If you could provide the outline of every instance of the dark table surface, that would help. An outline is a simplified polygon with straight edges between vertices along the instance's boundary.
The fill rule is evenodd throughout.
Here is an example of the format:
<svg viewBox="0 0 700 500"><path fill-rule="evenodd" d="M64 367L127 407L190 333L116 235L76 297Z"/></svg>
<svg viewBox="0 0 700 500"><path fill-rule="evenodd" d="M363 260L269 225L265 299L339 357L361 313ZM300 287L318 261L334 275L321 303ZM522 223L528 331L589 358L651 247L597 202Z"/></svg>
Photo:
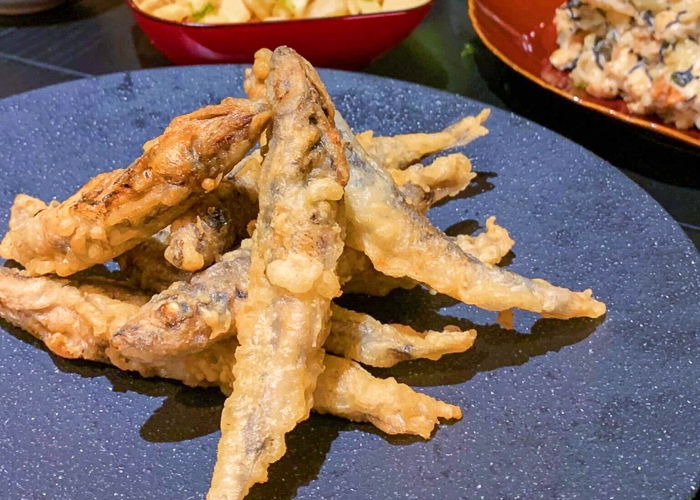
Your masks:
<svg viewBox="0 0 700 500"><path fill-rule="evenodd" d="M428 17L410 38L366 69L370 73L411 81L461 94L520 114L572 139L621 169L661 204L685 230L700 249L700 151L611 120L594 112L579 107L534 85L505 66L480 43L468 19L464 0L438 0ZM40 14L16 17L0 16L0 97L74 79L120 71L165 66L170 64L151 44L135 23L123 0L70 0L66 4Z"/></svg>

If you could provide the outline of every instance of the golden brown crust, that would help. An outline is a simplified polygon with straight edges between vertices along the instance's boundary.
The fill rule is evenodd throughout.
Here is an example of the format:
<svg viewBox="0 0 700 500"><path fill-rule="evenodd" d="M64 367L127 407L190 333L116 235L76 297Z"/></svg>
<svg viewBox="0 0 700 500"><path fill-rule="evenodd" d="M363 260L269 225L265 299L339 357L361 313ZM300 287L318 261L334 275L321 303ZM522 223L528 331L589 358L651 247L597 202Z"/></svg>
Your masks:
<svg viewBox="0 0 700 500"><path fill-rule="evenodd" d="M328 333L331 299L341 292L335 269L344 245L340 211L343 187L347 179L347 167L340 138L333 124L334 107L312 67L291 49L283 47L275 50L270 62L271 69L265 85L274 113L271 133L259 179L259 212L252 244L248 297L236 317L239 345L235 355L233 393L226 401L222 415L222 431L209 499L243 498L254 483L267 481L267 466L285 453L284 435L307 417L313 405L313 394L318 376L323 370L323 343Z"/></svg>
<svg viewBox="0 0 700 500"><path fill-rule="evenodd" d="M175 282L168 288L155 296L118 329L114 332L112 343L125 357L145 362L153 362L203 350L214 341L233 336L235 332L234 318L248 292L248 272L250 264L250 250L243 248L226 254L222 261L195 275L187 282Z"/></svg>
<svg viewBox="0 0 700 500"><path fill-rule="evenodd" d="M231 337L213 342L201 351L164 359L154 359L148 362L127 357L109 342L110 332L135 311L146 298L141 293L117 281L96 277L86 277L79 281L45 277L33 277L14 269L0 268L0 317L24 329L45 343L50 350L59 356L111 363L121 369L135 371L146 377L163 377L178 380L190 386L219 386L227 394L231 392L233 358L230 353L237 348L236 338ZM391 388L398 384L376 378L355 365L342 364L351 367L339 374L337 370L322 373L314 395L319 411L339 416L350 416L353 420L373 422L381 429L389 433L408 433L429 434L438 419L429 417L442 412L445 404L414 392L406 386L401 390L384 391L387 386ZM368 394L383 395L383 403L379 405L366 395L351 393L357 389L350 376L362 381L361 389ZM337 364L337 358L326 355L324 363L328 365Z"/></svg>
<svg viewBox="0 0 700 500"><path fill-rule="evenodd" d="M248 277L250 262L249 241L245 240L242 248L225 254L221 261L194 275L189 282L175 283L162 293L156 295L114 333L112 343L127 358L146 363L156 363L201 351L220 340L236 335L235 317L248 294ZM436 359L445 353L466 351L473 341L472 331L461 332L449 328L442 332L417 332L405 325L385 325L364 314L356 313L332 304L331 333L326 342L326 347L335 354L373 366L389 366L404 360L421 358Z"/></svg>
<svg viewBox="0 0 700 500"><path fill-rule="evenodd" d="M258 209L257 180L262 159L259 149L233 168L237 174L224 177L216 189L202 198L187 212L171 223L171 229L164 255L169 263L182 270L193 272L207 267L237 243L247 236L247 225L256 217Z"/></svg>
<svg viewBox="0 0 700 500"><path fill-rule="evenodd" d="M121 272L138 288L155 292L159 292L167 288L174 283L180 281L187 281L191 278L192 274L175 267L165 260L164 253L167 247L167 241L169 237L169 227L162 230L130 250L122 254L115 259L119 265Z"/></svg>
<svg viewBox="0 0 700 500"><path fill-rule="evenodd" d="M398 383L394 378L377 379L356 363L345 359L326 355L324 376L319 379L314 408L316 412L337 414L354 421L369 421L387 434L399 434L406 433L419 435L425 439L429 437L439 419L460 419L462 415L460 408L434 399L426 395L415 392L408 385ZM364 409L371 409L371 413L364 413Z"/></svg>
<svg viewBox="0 0 700 500"><path fill-rule="evenodd" d="M385 275L375 269L370 260L365 254L346 246L339 269L349 278L344 283L343 289L344 293L361 293L376 296L384 296L397 288L412 289L420 284L416 281L407 277L398 278ZM514 242L507 230L495 223L495 217L490 217L486 222L486 227L484 231L475 236L467 235L458 235L452 239L462 250L486 264L494 265L499 263L512 249Z"/></svg>
<svg viewBox="0 0 700 500"><path fill-rule="evenodd" d="M40 277L30 277L26 272L0 266L0 316L15 325L25 329L44 342L51 351L63 357L105 361L104 351L109 342L111 333L139 309L140 305L146 302L148 298L132 289L118 291L119 284L104 279L80 282ZM132 298L128 301L124 300L126 293Z"/></svg>
<svg viewBox="0 0 700 500"><path fill-rule="evenodd" d="M407 203L420 213L425 213L430 207L444 198L454 196L465 189L476 175L472 170L471 161L463 154L456 153L438 158L428 165L415 164L403 170L395 169L388 170L393 179Z"/></svg>
<svg viewBox="0 0 700 500"><path fill-rule="evenodd" d="M204 193L215 188L223 177L257 141L269 118L268 106L260 102L230 98L215 106L208 106L174 119L161 136L151 142L144 154L127 168L101 174L92 179L64 202L48 207L9 231L0 245L0 256L20 262L33 274L55 273L66 276L97 263L103 263L133 247L168 224L185 211Z"/></svg>
<svg viewBox="0 0 700 500"><path fill-rule="evenodd" d="M539 313L545 316L563 319L580 316L597 317L605 313L605 305L591 297L591 291L577 292L554 286L541 279L530 280L500 268L483 264L477 259L461 250L457 244L432 225L427 218L409 207L398 192L388 173L379 167L357 142L351 130L340 115L336 113L336 122L346 144L346 153L350 166L350 179L346 187L345 208L348 225L347 245L366 253L376 269L390 276L411 278L460 301L490 310L498 311L515 307Z"/></svg>
<svg viewBox="0 0 700 500"><path fill-rule="evenodd" d="M361 146L386 169L405 169L419 161L424 157L444 150L463 146L482 136L486 135L488 131L483 125L490 114L490 109L485 109L475 116L468 116L441 131L434 133L415 133L384 137L380 136L375 137L373 131L369 130L357 135L357 139Z"/></svg>
<svg viewBox="0 0 700 500"><path fill-rule="evenodd" d="M476 330L462 331L455 327L448 326L442 331L419 332L405 325L393 324L383 324L370 316L333 305L332 310L333 317L331 331L324 346L329 352L375 367L390 367L402 361L421 358L425 359L436 360L446 354L466 351L472 346L476 337Z"/></svg>
<svg viewBox="0 0 700 500"><path fill-rule="evenodd" d="M17 228L25 222L33 217L41 211L49 207L46 203L39 199L22 193L16 195L11 208L8 226L12 230Z"/></svg>
<svg viewBox="0 0 700 500"><path fill-rule="evenodd" d="M515 242L510 236L509 232L503 227L497 224L495 216L491 216L486 221L484 231L474 236L468 235L459 235L454 238L456 244L465 252L475 257L486 264L496 265L511 251Z"/></svg>

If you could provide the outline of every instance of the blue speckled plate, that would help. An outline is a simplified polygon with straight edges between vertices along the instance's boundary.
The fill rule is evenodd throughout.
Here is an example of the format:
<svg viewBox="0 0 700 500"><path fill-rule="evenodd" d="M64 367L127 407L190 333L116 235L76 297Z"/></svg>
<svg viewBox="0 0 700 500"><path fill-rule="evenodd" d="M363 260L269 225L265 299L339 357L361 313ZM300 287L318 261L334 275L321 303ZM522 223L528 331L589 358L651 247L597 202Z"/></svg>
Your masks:
<svg viewBox="0 0 700 500"><path fill-rule="evenodd" d="M368 309L384 320L403 321L421 327L481 324L474 349L436 362L413 362L382 372L464 408L464 420L440 427L431 440L389 437L367 426L315 415L288 436L289 454L270 469L271 482L255 488L250 498L533 498L680 498L692 495L700 481L700 338L700 272L697 252L680 229L656 203L619 172L580 147L521 118L496 110L488 123L492 134L467 148L480 175L466 195L431 210L433 221L450 232L472 230L493 213L518 241L509 268L574 288L592 287L610 308L605 320L540 321L527 314L516 315L516 332L494 326L495 316L422 291L394 293L385 300L353 299L353 306ZM0 346L0 498L104 499L201 498L207 489L215 454L222 397L215 391L188 389L169 381L143 379L97 364L62 360L50 354L27 334L2 322ZM63 198L96 173L128 164L140 151L142 142L158 134L171 117L241 91L240 66L175 68L120 74L62 84L0 101L0 230L6 230L7 212L15 193ZM339 108L357 129L372 128L383 134L439 128L481 107L478 103L439 91L360 74L322 72Z"/></svg>

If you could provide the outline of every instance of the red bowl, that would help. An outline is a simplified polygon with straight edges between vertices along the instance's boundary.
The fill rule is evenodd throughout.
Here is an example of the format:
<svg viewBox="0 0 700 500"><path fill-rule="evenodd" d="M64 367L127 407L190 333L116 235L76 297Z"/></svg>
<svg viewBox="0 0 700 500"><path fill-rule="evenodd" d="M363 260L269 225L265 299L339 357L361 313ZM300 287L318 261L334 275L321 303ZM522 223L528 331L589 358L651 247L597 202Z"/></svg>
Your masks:
<svg viewBox="0 0 700 500"><path fill-rule="evenodd" d="M360 69L382 55L406 38L420 23L428 13L434 0L420 6L407 10L392 12L324 18L233 24L178 23L157 18L138 9L132 0L126 0L137 22L156 48L175 64L193 64L239 62L251 62L255 52L262 47L274 48L280 45L288 45L296 50L313 64L319 66L346 69Z"/></svg>
<svg viewBox="0 0 700 500"><path fill-rule="evenodd" d="M556 31L553 20L555 10L564 0L536 0L525 5L521 2L515 2L500 0L469 0L469 16L476 32L484 43L492 52L513 69L537 84L583 106L603 113L611 117L651 130L696 146L700 146L700 131L695 129L680 130L652 116L640 116L631 113L622 99L602 99L591 96L584 91L573 86L568 73L557 70L549 61L549 55L557 48L556 39Z"/></svg>

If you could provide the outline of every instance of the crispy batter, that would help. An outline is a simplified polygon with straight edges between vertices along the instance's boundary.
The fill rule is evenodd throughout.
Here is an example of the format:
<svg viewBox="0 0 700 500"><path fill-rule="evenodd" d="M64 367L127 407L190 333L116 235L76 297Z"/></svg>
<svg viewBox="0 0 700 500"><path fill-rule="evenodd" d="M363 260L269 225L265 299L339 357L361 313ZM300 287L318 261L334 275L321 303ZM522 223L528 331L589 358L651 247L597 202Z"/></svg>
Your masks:
<svg viewBox="0 0 700 500"><path fill-rule="evenodd" d="M485 229L484 231L475 236L467 235L459 235L455 237L455 243L465 252L475 257L486 264L498 264L511 250L515 242L510 236L507 230L496 223L496 217L492 216L486 220Z"/></svg>
<svg viewBox="0 0 700 500"><path fill-rule="evenodd" d="M161 250L170 264L159 262L158 248L164 245L146 241L116 259L125 265L121 268L130 275L145 288L160 292L174 281L185 279L182 273L174 280L167 282L162 278L178 274L173 272L172 266L194 271L207 267L232 247L245 233L245 229L249 222L255 218L257 206L257 173L259 169L259 155L252 155L245 161L249 164L234 177L224 179L219 188L170 225L175 229L167 238L170 243ZM473 176L469 160L462 155L451 155L445 158L439 158L427 167L416 165L405 171L393 170L392 174L403 182L399 189L407 203L418 211L424 212L433 204L447 196L453 196L466 187ZM367 275L355 281L354 288L365 282L370 285L365 293L376 295L377 286L385 288L384 281L396 281L378 274L368 263L367 259L352 249L346 249L341 258L340 269L341 283L348 281L353 273ZM378 282L375 286L372 282L375 275ZM430 171L422 174L418 168ZM399 287L399 282L391 288ZM235 210L228 207L240 207ZM158 268L163 267L162 273Z"/></svg>
<svg viewBox="0 0 700 500"><path fill-rule="evenodd" d="M433 205L439 201L449 196L454 196L465 189L476 175L472 170L471 161L463 154L456 153L438 158L428 165L415 164L403 170L395 169L388 170L407 203L417 211L424 213Z"/></svg>
<svg viewBox="0 0 700 500"><path fill-rule="evenodd" d="M232 337L212 343L203 351L149 363L126 357L109 343L112 330L137 310L146 297L134 289L116 282L97 278L86 278L79 281L46 277L32 277L21 271L0 267L0 317L24 329L45 343L52 352L63 357L111 363L121 369L136 371L145 377L163 377L179 380L190 386L219 386L227 394L231 392L233 358L230 352L236 348L236 339ZM431 415L444 414L445 404L413 391L409 387L395 391L396 382L378 379L351 363L352 368L340 373L329 371L322 373L313 398L323 403L319 411L342 417L347 415L358 421L374 422L378 427L388 433L430 434L437 420L415 418L422 412ZM362 381L362 389L369 394L380 394L388 387L393 388L384 394L383 405L378 405L368 397L346 392L355 390L351 376ZM327 355L323 363L329 365L339 358Z"/></svg>
<svg viewBox="0 0 700 500"><path fill-rule="evenodd" d="M119 265L120 269L125 276L129 277L130 282L141 289L153 291L162 291L173 283L181 281L188 281L191 277L191 273L178 269L166 261L164 257L164 252L167 247L167 240L169 236L169 229L165 228L132 249L115 258Z"/></svg>
<svg viewBox="0 0 700 500"><path fill-rule="evenodd" d="M217 341L237 335L233 319L247 296L250 259L249 243L247 239L241 248L223 255L222 261L193 276L189 282L175 283L167 290L155 296L113 334L112 344L128 358L151 364L197 352L207 348ZM335 354L374 366L389 366L403 360L420 358L435 359L450 352L460 352L470 347L473 341L472 331L460 332L449 328L444 332L419 333L404 325L385 325L364 314L346 310L339 306L332 304L331 333L326 342L326 347Z"/></svg>
<svg viewBox="0 0 700 500"><path fill-rule="evenodd" d="M472 346L476 337L476 330L461 331L458 327L448 326L442 331L429 331L420 333L405 325L393 324L383 324L370 316L333 305L332 310L333 320L330 334L324 346L330 352L347 357L371 366L380 367L390 367L401 361L420 358L436 360L446 354L466 351Z"/></svg>
<svg viewBox="0 0 700 500"><path fill-rule="evenodd" d="M579 316L597 317L605 313L605 305L591 297L591 291L577 292L554 286L541 279L530 280L500 268L486 265L463 251L449 238L431 224L427 218L409 207L402 199L388 173L376 164L355 139L348 124L336 112L336 123L346 144L346 154L350 167L350 179L346 188L345 207L348 224L347 245L364 252L371 260L375 268L385 274L396 277L410 277L460 301L490 310L498 311L515 307L539 313L545 316L564 319Z"/></svg>
<svg viewBox="0 0 700 500"><path fill-rule="evenodd" d="M96 282L75 282L50 278L28 276L26 272L0 266L0 315L8 321L28 331L45 343L50 350L63 357L105 361L104 350L109 343L111 333L139 309L140 305L147 301L148 297L130 289L128 296L132 298L127 301L125 294L118 292L119 285L103 280Z"/></svg>
<svg viewBox="0 0 700 500"><path fill-rule="evenodd" d="M244 92L252 99L266 99L267 95L266 80L269 75L271 67L271 60L273 53L270 49L264 48L260 48L254 55L254 63L251 68L246 68L243 86Z"/></svg>
<svg viewBox="0 0 700 500"><path fill-rule="evenodd" d="M91 180L65 201L48 207L8 232L0 245L0 256L20 262L33 274L55 273L61 276L66 276L97 263L103 263L133 247L165 226L188 209L202 194L215 188L221 179L257 141L269 118L269 112L266 104L240 99L225 99L221 104L206 107L174 119L161 136L151 142L144 154L127 168L101 174Z"/></svg>
<svg viewBox="0 0 700 500"><path fill-rule="evenodd" d="M144 144L144 154L128 168L98 175L62 204L19 195L12 208L8 233L0 244L0 255L24 263L26 272L0 267L0 316L23 327L61 356L106 362L149 376L171 377L193 386L218 386L228 395L221 416L221 438L208 499L243 499L254 483L267 481L267 467L285 453L285 435L314 410L372 423L387 433L412 433L428 438L440 418L461 419L461 409L418 393L393 379L376 379L356 362L386 368L406 359L432 359L471 348L477 332L453 327L420 333L404 325L385 325L367 315L341 308L330 301L344 290L383 294L394 288L424 285L470 304L499 312L499 321L512 328L514 307L558 318L604 315L606 305L593 299L591 291L573 292L538 279L530 280L494 266L514 245L507 231L489 217L482 235L449 237L433 226L424 214L433 203L464 190L474 176L469 160L459 153L443 157L426 166L415 164L423 156L467 143L489 131L482 125L490 111L465 119L438 133L375 138L371 131L356 136L335 109L315 69L291 48L258 51L254 66L246 73L245 90L255 101L229 99L173 120L163 135ZM165 290L150 299L114 276L96 277L93 265L119 256L120 266L131 269L140 286ZM259 140L260 150L242 161L243 155ZM36 275L49 273L71 276L70 280ZM241 247L225 254L239 240Z"/></svg>
<svg viewBox="0 0 700 500"><path fill-rule="evenodd" d="M252 167L240 165L232 170L237 174L230 179L227 193L226 178L210 198L203 200L171 225L174 229L166 253L166 258L171 264L184 270L195 271L207 266L231 247L237 237L243 234L242 228L255 217L254 210L249 200L253 199L257 189L251 173L258 172L261 156L253 154L248 159ZM471 171L471 163L464 155L454 154L436 160L429 166L413 165L404 173L397 170L392 172L401 193L409 205L424 213L433 204L447 196L453 196L465 188L474 175ZM401 136L373 138L371 130L357 135L370 145L375 138L378 146L372 150L378 155L388 154L386 158L378 156L377 161L388 168L396 167L401 160L416 161L426 154L434 153L442 149L463 145L488 132L482 125L490 113L486 110L476 117L467 117L456 124L436 134L410 134ZM244 87L251 98L259 99L265 97L264 81L269 73L271 51L262 48L256 55L256 64L247 70ZM248 190L248 196L243 196L241 200L229 198L236 195L238 185L243 183ZM410 144L414 138L420 142L414 149ZM247 171L250 175L238 175L238 169ZM230 203L234 209L226 208Z"/></svg>
<svg viewBox="0 0 700 500"><path fill-rule="evenodd" d="M187 212L172 222L168 244L164 255L166 260L175 267L188 271L196 271L207 267L247 235L247 224L256 217L258 209L257 188L257 175L262 159L259 150L242 161L243 165L235 167L236 175L225 177L217 189L206 195L201 199Z"/></svg>
<svg viewBox="0 0 700 500"><path fill-rule="evenodd" d="M476 116L468 116L439 132L433 133L417 133L383 137L375 137L373 131L369 130L356 135L358 142L371 156L381 162L381 166L386 169L404 169L419 161L424 157L444 150L463 146L488 133L487 129L482 125L490 114L490 110L484 109Z"/></svg>
<svg viewBox="0 0 700 500"><path fill-rule="evenodd" d="M313 405L313 394L318 376L323 370L323 345L329 329L331 299L341 292L335 269L344 245L339 215L344 184L347 180L347 167L340 138L333 124L334 107L314 69L291 49L283 47L275 50L266 84L268 98L273 105L274 114L271 135L259 179L259 212L252 246L248 296L236 318L239 346L233 371L235 380L232 394L226 401L222 414L222 433L208 499L243 498L254 483L267 481L267 466L282 457L285 451L284 437L298 422L307 418Z"/></svg>
<svg viewBox="0 0 700 500"><path fill-rule="evenodd" d="M47 208L48 205L43 201L39 199L22 193L16 195L10 211L10 217L8 225L11 230L18 228L18 227L41 211Z"/></svg>
<svg viewBox="0 0 700 500"><path fill-rule="evenodd" d="M338 267L351 278L343 285L343 293L362 293L377 296L385 296L396 288L411 289L420 284L409 278L397 278L385 275L376 270L367 256L359 251L346 247L341 262L346 263L347 269ZM464 251L486 264L498 264L503 258L513 248L514 242L506 229L496 223L495 217L490 217L486 222L486 227L484 231L475 236L459 235L452 240Z"/></svg>
<svg viewBox="0 0 700 500"><path fill-rule="evenodd" d="M421 174L415 166L405 171L391 170L392 174L405 183L399 188L407 203L414 208L424 212L430 206L446 196L453 196L466 187L473 176L470 163L467 158L457 154L444 158L439 158L425 169L432 169L431 173ZM409 279L398 279L384 275L375 270L368 258L360 252L346 247L338 264L338 275L346 293L365 293L382 297L396 288L413 288L417 283ZM144 288L156 291L162 291L175 281L182 281L188 279L184 273L173 272L173 266L161 260L164 245L146 241L117 259L122 269ZM472 242L469 236L459 236L456 243L486 263L497 263L510 249L513 243L505 229L494 225L494 231ZM197 248L196 258L207 265L205 255L219 259L221 248L231 248L227 243L219 240L219 233L212 231L206 237L201 230L184 225L179 237L184 247ZM258 156L254 154L249 157L249 165L230 181L235 182L237 190L244 190L247 199L257 198L256 175L259 171ZM230 223L238 229L245 217ZM180 220L192 220L190 211ZM487 247L490 241L495 248ZM207 208L206 203L199 206ZM480 248L473 248L476 243ZM173 227L180 223L174 222Z"/></svg>
<svg viewBox="0 0 700 500"><path fill-rule="evenodd" d="M244 164L233 168L237 175L225 177L218 188L198 202L187 212L171 224L172 231L164 257L174 266L187 271L196 271L208 266L229 249L246 234L246 225L257 216L257 175L262 159L258 150L240 163ZM471 169L471 164L467 157L461 154L454 154L439 158L427 166L416 164L405 170L389 170L408 204L423 214L434 204L446 197L455 195L464 189L475 175Z"/></svg>
<svg viewBox="0 0 700 500"><path fill-rule="evenodd" d="M247 246L225 254L221 261L201 272L193 275L189 282L175 282L168 288L155 296L114 333L112 343L126 357L145 362L152 362L200 351L212 343L215 339L233 336L236 330L234 319L248 293L248 275L250 264L250 250Z"/></svg>
<svg viewBox="0 0 700 500"><path fill-rule="evenodd" d="M344 417L356 421L368 421L388 434L410 433L419 435L425 439L429 438L431 433L439 419L460 419L462 415L458 407L436 400L426 395L417 393L405 384L398 384L394 378L377 379L356 363L340 358L326 356L324 376L320 378L315 396L315 412L340 414ZM357 408L372 408L372 415L357 412ZM343 394L347 399L325 399L332 394L337 397ZM337 389L335 394L327 390L326 383Z"/></svg>
<svg viewBox="0 0 700 500"><path fill-rule="evenodd" d="M426 156L448 149L464 146L476 139L486 135L489 131L482 125L490 115L490 109L485 109L475 116L468 116L436 133L417 133L389 136L381 136L375 137L372 129L357 134L357 139L363 148L385 169L404 169L416 163ZM255 55L255 64L245 71L244 90L251 99L258 99L265 96L265 82L270 70L270 59L273 53L268 49L259 49Z"/></svg>
<svg viewBox="0 0 700 500"><path fill-rule="evenodd" d="M152 236L134 248L115 258L120 267L123 277L127 277L130 284L138 289L160 292L176 282L189 280L193 274L183 271L173 266L164 259L164 254L170 234L170 228L165 228ZM13 202L9 224L11 229L34 215L47 206L43 201L25 194L18 194Z"/></svg>

